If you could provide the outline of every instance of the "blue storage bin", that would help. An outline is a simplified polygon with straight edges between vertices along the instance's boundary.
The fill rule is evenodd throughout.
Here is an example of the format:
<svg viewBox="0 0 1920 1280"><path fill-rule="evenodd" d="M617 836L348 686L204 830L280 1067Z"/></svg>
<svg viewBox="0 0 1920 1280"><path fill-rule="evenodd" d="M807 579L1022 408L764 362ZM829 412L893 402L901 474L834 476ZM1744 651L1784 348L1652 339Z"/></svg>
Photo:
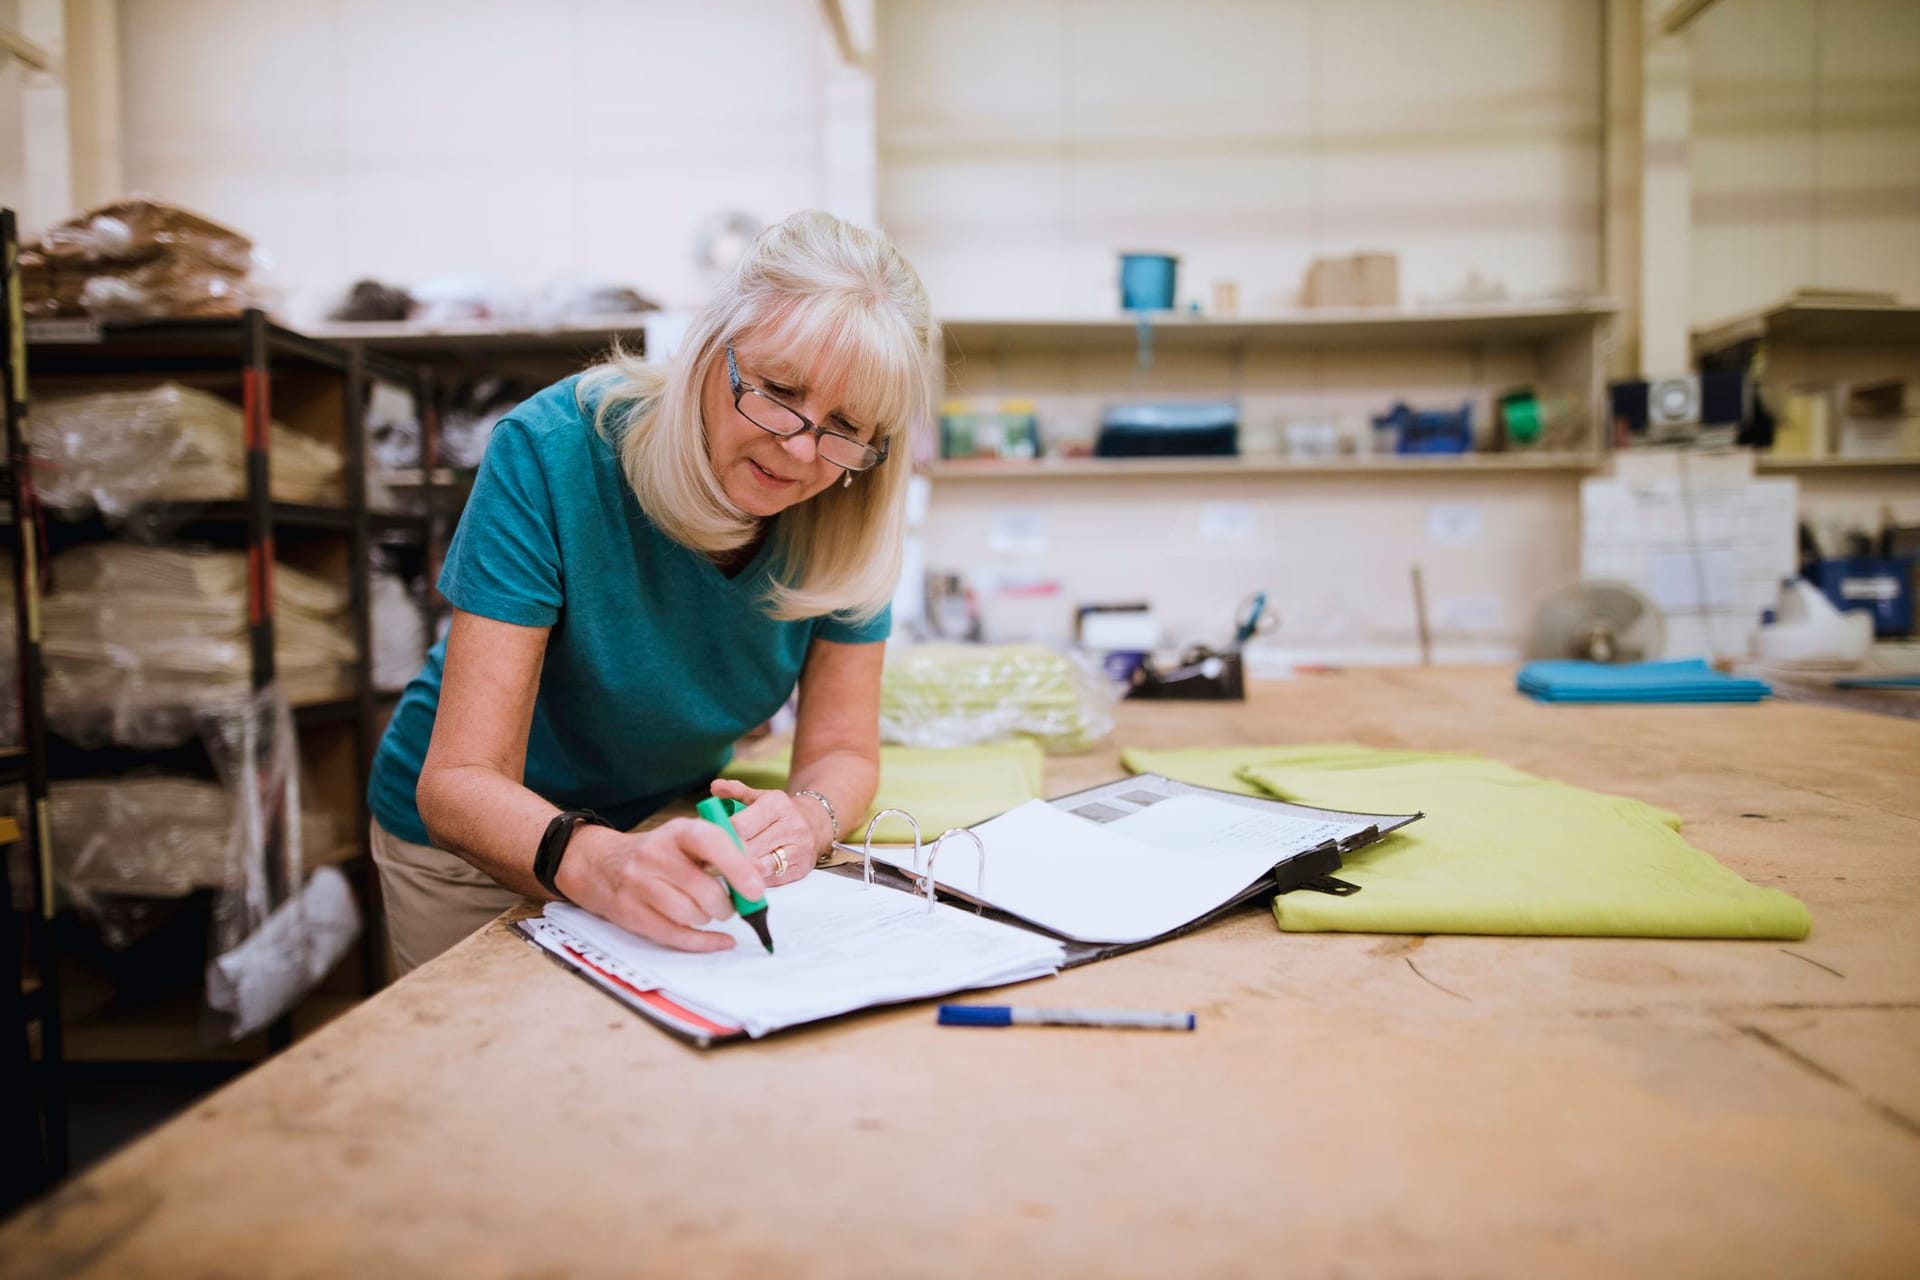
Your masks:
<svg viewBox="0 0 1920 1280"><path fill-rule="evenodd" d="M1912 634L1914 621L1913 583L1914 559L1909 556L1857 556L1814 561L1807 575L1838 609L1871 612L1876 636L1900 636Z"/></svg>
<svg viewBox="0 0 1920 1280"><path fill-rule="evenodd" d="M1191 403L1183 404L1144 404L1113 406L1104 411L1095 444L1095 455L1105 457L1169 456L1231 456L1238 453L1238 408L1232 403Z"/></svg>
<svg viewBox="0 0 1920 1280"><path fill-rule="evenodd" d="M1175 305L1177 268L1178 259L1173 255L1157 253L1122 253L1120 263L1120 287L1122 308L1133 311L1171 310Z"/></svg>
<svg viewBox="0 0 1920 1280"><path fill-rule="evenodd" d="M1399 401L1385 414L1375 416L1372 421L1377 436L1392 436L1395 452L1405 454L1463 453L1472 449L1471 402L1464 402L1459 410L1415 410Z"/></svg>

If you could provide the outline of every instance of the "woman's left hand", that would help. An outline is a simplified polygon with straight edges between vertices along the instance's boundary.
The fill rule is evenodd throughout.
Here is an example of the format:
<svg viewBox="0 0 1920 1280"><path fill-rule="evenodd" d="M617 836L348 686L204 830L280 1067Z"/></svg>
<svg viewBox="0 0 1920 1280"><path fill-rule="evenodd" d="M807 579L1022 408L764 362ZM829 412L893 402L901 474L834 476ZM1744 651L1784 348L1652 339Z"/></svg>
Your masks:
<svg viewBox="0 0 1920 1280"><path fill-rule="evenodd" d="M714 796L743 802L748 806L732 817L733 826L770 885L786 884L801 878L814 868L817 856L828 849L832 835L824 808L810 799L797 799L784 791L755 789L732 779L716 779L710 787ZM781 867L777 850L784 855L785 867Z"/></svg>

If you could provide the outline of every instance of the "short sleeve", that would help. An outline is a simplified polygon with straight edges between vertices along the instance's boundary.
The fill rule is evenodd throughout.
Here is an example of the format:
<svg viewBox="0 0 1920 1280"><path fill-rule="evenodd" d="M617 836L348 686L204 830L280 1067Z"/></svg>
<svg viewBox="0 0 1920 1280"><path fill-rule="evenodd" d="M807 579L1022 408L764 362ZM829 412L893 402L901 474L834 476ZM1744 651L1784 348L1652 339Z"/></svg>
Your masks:
<svg viewBox="0 0 1920 1280"><path fill-rule="evenodd" d="M557 621L563 598L562 569L551 493L533 440L522 422L504 418L492 433L472 491L448 547L439 582L440 593L457 609L496 620L524 626L551 626Z"/></svg>
<svg viewBox="0 0 1920 1280"><path fill-rule="evenodd" d="M887 640L891 632L891 606L888 605L866 622L859 622L842 613L825 615L817 621L814 633L815 638L845 644L875 643Z"/></svg>

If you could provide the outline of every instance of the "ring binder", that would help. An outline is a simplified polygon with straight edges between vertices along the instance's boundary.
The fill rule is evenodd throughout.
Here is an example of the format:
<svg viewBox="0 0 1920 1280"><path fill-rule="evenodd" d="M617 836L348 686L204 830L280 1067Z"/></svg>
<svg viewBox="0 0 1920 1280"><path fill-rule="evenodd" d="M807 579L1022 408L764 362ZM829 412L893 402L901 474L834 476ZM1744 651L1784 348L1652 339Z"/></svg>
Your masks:
<svg viewBox="0 0 1920 1280"><path fill-rule="evenodd" d="M858 857L778 888L804 936L847 938L852 948L798 946L778 962L737 949L690 955L638 939L576 907L549 903L542 916L511 926L529 943L648 1019L700 1046L749 1037L867 1007L1027 980L1176 937L1240 908L1338 871L1342 853L1392 833L1419 817L1334 811L1194 786L1155 774L1136 774L1049 801L1030 800L974 829L950 826L929 844L912 812L892 806L871 818L859 845L835 840L831 849ZM975 842L974 866L936 873L944 844L958 835ZM882 822L904 818L912 845L875 840ZM998 850L993 899L983 891L989 842ZM926 904L866 892L876 884L876 852L882 887ZM746 927L732 921L724 927L741 941Z"/></svg>
<svg viewBox="0 0 1920 1280"><path fill-rule="evenodd" d="M951 827L929 844L910 811L894 808L876 816L859 844L836 843L834 847L861 860L858 873L850 864L826 869L874 884L876 874L891 887L935 901L972 906L977 915L1049 933L1067 943L1067 967L1181 934L1247 902L1302 888L1339 893L1357 888L1334 878L1346 854L1368 845L1421 816L1361 814L1329 810L1186 784L1154 774L1132 775L1045 802L1036 801L985 823L981 829ZM1211 830L1227 832L1261 820L1254 816L1238 823L1218 807L1293 825L1292 833L1272 830L1272 861L1261 867L1254 860L1248 880L1215 889L1193 890L1194 876L1217 874L1201 869L1220 861L1212 857L1191 862L1192 876L1167 863L1168 886L1195 900L1193 917L1171 924L1157 923L1174 904L1147 890L1154 906L1144 907L1138 845L1127 863L1127 879L1089 885L1079 893L1035 886L1028 858L1000 867L991 894L984 887L987 847L1010 820L1025 823L1013 844L1038 854L1095 838L1088 830L1042 832L1014 814L1037 808L1085 820L1093 833L1113 822L1120 837L1163 805L1170 822L1198 821L1196 811L1179 808L1197 800L1212 803ZM973 872L951 866L936 874L941 844L958 833L976 842ZM891 816L904 817L913 829L914 843L875 839L880 819ZM1178 851L1183 841L1160 823L1153 848ZM1118 922L1105 908L1087 904L1115 900L1127 923ZM1243 842L1235 867L1246 861L1245 833L1226 837Z"/></svg>

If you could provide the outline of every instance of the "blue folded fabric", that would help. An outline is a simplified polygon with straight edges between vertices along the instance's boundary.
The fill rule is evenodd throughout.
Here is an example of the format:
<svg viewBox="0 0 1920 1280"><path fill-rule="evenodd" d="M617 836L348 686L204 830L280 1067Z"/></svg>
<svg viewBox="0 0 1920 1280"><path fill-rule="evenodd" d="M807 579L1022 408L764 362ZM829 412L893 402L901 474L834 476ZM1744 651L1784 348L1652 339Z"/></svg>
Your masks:
<svg viewBox="0 0 1920 1280"><path fill-rule="evenodd" d="M1537 661L1526 664L1518 673L1517 689L1541 701L1579 703L1707 703L1756 702L1771 695L1771 688L1762 680L1719 673L1701 659L1611 665L1580 661Z"/></svg>

